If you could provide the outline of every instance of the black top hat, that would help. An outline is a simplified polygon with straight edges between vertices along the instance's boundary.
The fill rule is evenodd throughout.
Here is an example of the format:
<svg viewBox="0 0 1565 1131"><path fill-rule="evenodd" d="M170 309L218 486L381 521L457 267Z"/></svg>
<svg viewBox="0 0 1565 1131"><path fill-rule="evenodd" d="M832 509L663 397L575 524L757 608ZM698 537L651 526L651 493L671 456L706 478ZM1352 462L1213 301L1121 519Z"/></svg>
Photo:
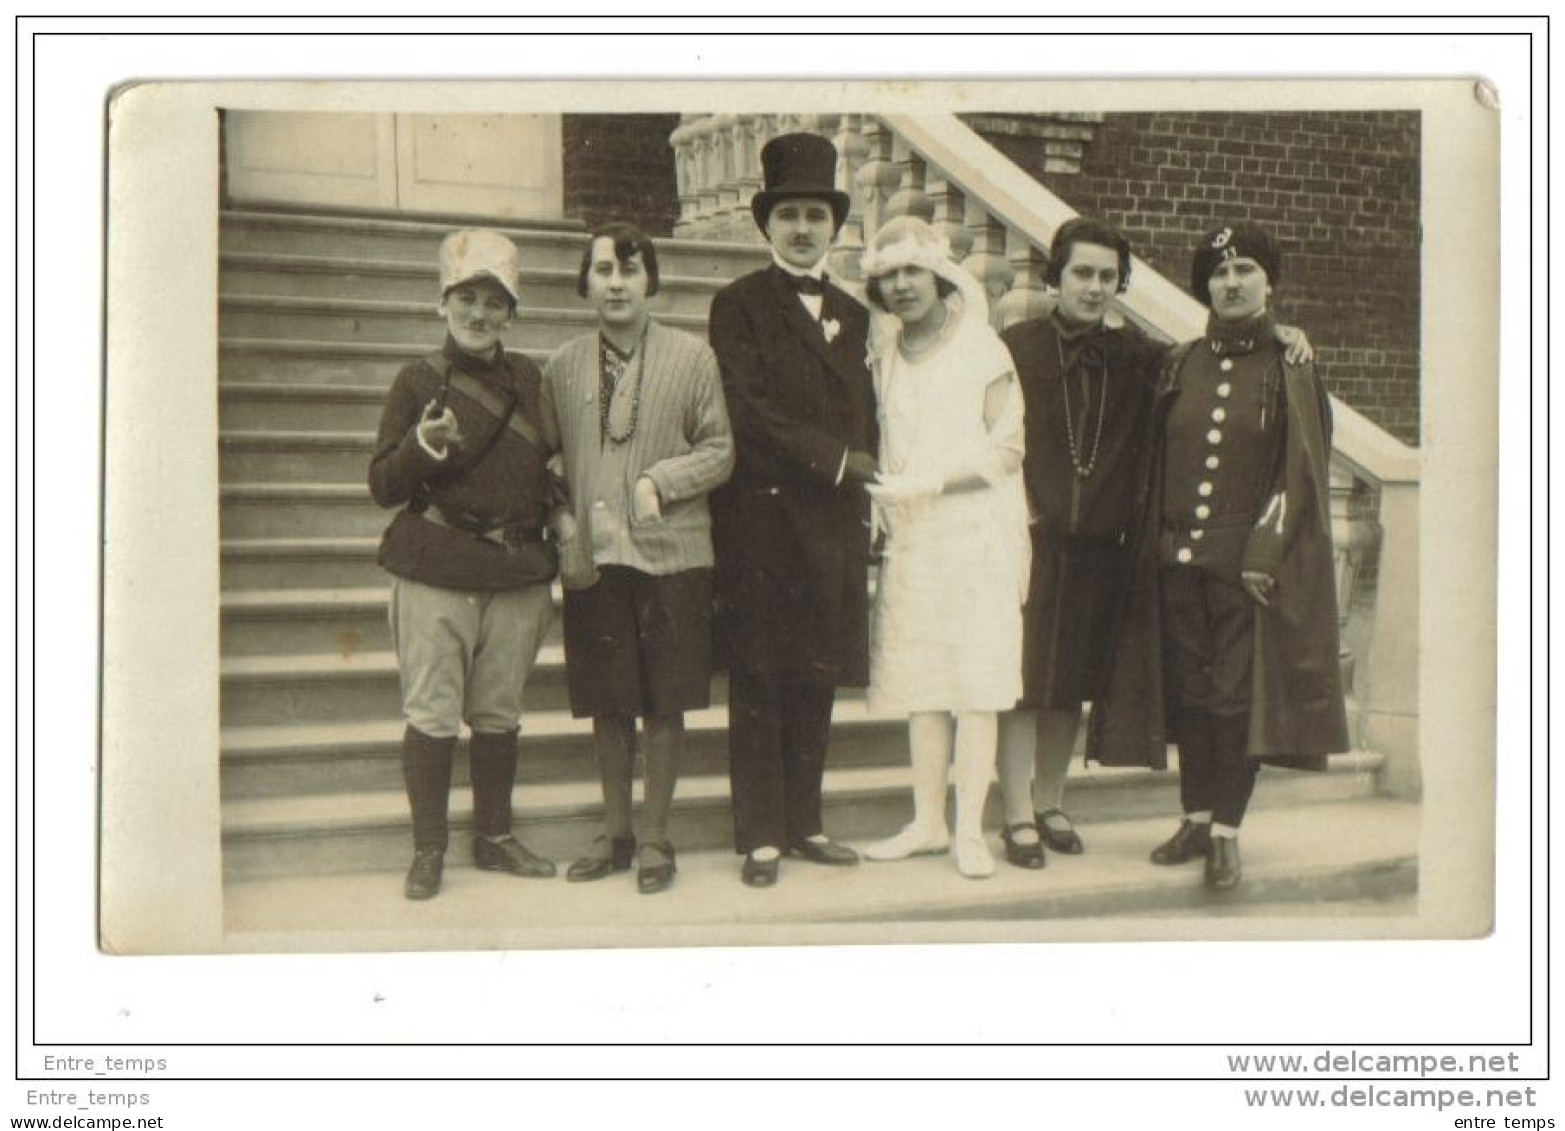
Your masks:
<svg viewBox="0 0 1565 1131"><path fill-rule="evenodd" d="M831 206L835 229L840 230L850 209L850 197L835 188L836 150L831 141L818 135L803 133L780 135L768 142L761 151L765 188L755 194L751 203L753 217L764 236L770 211L778 201L789 198L808 197L825 200Z"/></svg>

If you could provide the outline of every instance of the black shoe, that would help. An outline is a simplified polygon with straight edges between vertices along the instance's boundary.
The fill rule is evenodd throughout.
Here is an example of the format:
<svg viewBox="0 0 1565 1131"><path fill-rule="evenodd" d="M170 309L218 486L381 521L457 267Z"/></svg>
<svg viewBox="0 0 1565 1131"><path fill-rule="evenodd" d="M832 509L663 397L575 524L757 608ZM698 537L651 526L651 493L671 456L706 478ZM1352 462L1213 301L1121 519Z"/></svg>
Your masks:
<svg viewBox="0 0 1565 1131"><path fill-rule="evenodd" d="M525 847L513 836L508 836L497 843L479 835L473 839L474 864L482 870L501 871L525 878L549 878L555 876L557 870L554 862L537 855Z"/></svg>
<svg viewBox="0 0 1565 1131"><path fill-rule="evenodd" d="M1186 863L1195 858L1207 856L1210 850L1211 840L1209 824L1194 822L1184 819L1175 834L1152 851L1151 860L1156 865L1174 865Z"/></svg>
<svg viewBox="0 0 1565 1131"><path fill-rule="evenodd" d="M634 861L636 842L634 835L611 838L600 836L593 841L593 851L572 863L565 874L569 882L583 882L599 880L613 872L628 871Z"/></svg>
<svg viewBox="0 0 1565 1131"><path fill-rule="evenodd" d="M1062 809L1054 808L1035 814L1037 825L1044 844L1051 850L1058 853L1072 855L1083 854L1085 844L1075 830L1068 815ZM1063 831L1056 830L1047 823L1050 817L1064 820L1068 827Z"/></svg>
<svg viewBox="0 0 1565 1131"><path fill-rule="evenodd" d="M746 855L741 871L741 881L749 886L759 888L770 887L776 884L778 876L780 859L775 857L769 860L759 860L752 854Z"/></svg>
<svg viewBox="0 0 1565 1131"><path fill-rule="evenodd" d="M676 871L674 847L667 841L643 844L636 879L638 891L642 894L654 894L665 890L672 885Z"/></svg>
<svg viewBox="0 0 1565 1131"><path fill-rule="evenodd" d="M1036 839L1029 843L1016 841L1014 834L1023 830L1031 829L1036 833L1037 827L1027 822L1019 822L1005 827L1002 832L1005 859L1009 864L1021 868L1035 870L1045 868L1046 858L1043 842Z"/></svg>
<svg viewBox="0 0 1565 1131"><path fill-rule="evenodd" d="M413 860L405 880L404 891L405 897L410 900L428 900L439 892L442 882L444 849L435 847L416 848Z"/></svg>
<svg viewBox="0 0 1565 1131"><path fill-rule="evenodd" d="M1237 837L1210 837L1210 849L1205 866L1205 882L1208 887L1222 891L1231 890L1239 884L1241 877L1241 865Z"/></svg>
<svg viewBox="0 0 1565 1131"><path fill-rule="evenodd" d="M789 845L788 851L789 855L795 855L814 863L831 866L847 866L856 865L859 861L859 854L851 848L827 839L816 839L802 838Z"/></svg>

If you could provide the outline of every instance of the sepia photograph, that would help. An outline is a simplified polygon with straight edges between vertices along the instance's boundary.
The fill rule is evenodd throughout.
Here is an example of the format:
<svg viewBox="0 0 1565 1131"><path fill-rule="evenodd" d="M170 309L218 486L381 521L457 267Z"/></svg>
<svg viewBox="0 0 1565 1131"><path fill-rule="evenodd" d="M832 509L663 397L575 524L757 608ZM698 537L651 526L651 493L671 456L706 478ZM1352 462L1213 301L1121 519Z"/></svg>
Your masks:
<svg viewBox="0 0 1565 1131"><path fill-rule="evenodd" d="M953 1128L985 1116L1072 1126L1547 1127L1559 1121L1551 1075L1547 558L1547 19L1426 16L838 17L778 16L18 17L17 24L17 753L13 782L14 1078L1 1116L17 1127L428 1128L460 1121L792 1129L805 1122Z"/></svg>
<svg viewBox="0 0 1565 1131"><path fill-rule="evenodd" d="M132 84L110 102L110 323L136 303L137 271L162 271L155 218L170 202L135 187L164 162L211 163L186 192L212 227L193 243L213 338L181 344L202 364L171 376L214 429L172 450L211 517L209 555L179 593L201 646L182 658L217 693L175 758L200 781L201 809L171 826L118 821L137 806L135 725L107 731L101 947L113 953L1168 939L1478 937L1491 927L1493 828L1482 812L1446 842L1456 876L1420 849L1429 777L1493 791L1493 758L1430 731L1420 681L1431 649L1420 502L1428 445L1431 142L1460 136L1473 247L1494 227L1495 123L1468 81L1366 84L1117 84L724 84L724 98L696 85ZM145 355L110 338L108 470L137 457L114 443ZM149 676L162 659L109 585L107 645ZM170 853L203 879L170 916L138 853ZM110 490L108 560L128 579L156 563L113 534L128 513ZM1493 415L1493 371L1466 373L1465 414ZM145 713L147 699L109 684L105 717Z"/></svg>

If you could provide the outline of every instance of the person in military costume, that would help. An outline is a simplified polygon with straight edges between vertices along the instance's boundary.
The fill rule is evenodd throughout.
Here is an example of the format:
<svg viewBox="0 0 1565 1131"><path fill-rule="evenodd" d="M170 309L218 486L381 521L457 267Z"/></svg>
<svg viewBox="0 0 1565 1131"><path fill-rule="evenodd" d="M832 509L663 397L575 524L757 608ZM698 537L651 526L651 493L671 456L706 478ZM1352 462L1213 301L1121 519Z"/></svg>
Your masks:
<svg viewBox="0 0 1565 1131"><path fill-rule="evenodd" d="M440 309L448 328L443 348L404 367L395 379L383 412L369 472L369 487L377 505L400 508L381 541L378 562L392 575L391 630L399 667L405 723L401 760L413 824L414 857L403 888L408 899L428 899L440 891L448 834L448 803L454 750L464 721L471 730L469 749L473 797L473 857L477 867L527 877L552 877L556 866L522 846L512 833L512 804L523 691L552 618L549 583L557 571L557 554L543 533L551 494L542 438L539 369L524 356L506 353L500 338L520 303L519 258L515 244L497 231L467 228L448 235L439 249Z"/></svg>
<svg viewBox="0 0 1565 1131"><path fill-rule="evenodd" d="M821 788L836 686L864 686L868 675L868 499L863 486L875 476L875 407L866 357L869 314L859 302L825 277L824 262L849 210L849 199L834 187L836 153L829 140L806 133L775 137L761 151L765 187L752 200L752 216L772 247L773 263L728 285L713 298L709 323L710 342L717 356L735 440L736 466L732 481L712 496L717 572L719 654L729 668L729 742L736 850L745 856L740 879L756 888L775 884L783 852L825 865L854 865L856 852L831 840L823 830Z"/></svg>
<svg viewBox="0 0 1565 1131"><path fill-rule="evenodd" d="M1152 422L1154 452L1124 631L1118 634L1104 693L1094 707L1087 755L1106 764L1163 766L1170 733L1179 747L1182 820L1174 835L1151 852L1155 864L1176 865L1204 857L1207 886L1228 891L1241 881L1238 835L1261 762L1323 770L1326 755L1350 748L1339 666L1337 605L1329 513L1330 401L1312 365L1287 363L1276 341L1270 299L1282 273L1280 249L1267 231L1249 222L1218 227L1201 241L1192 263L1191 290L1211 311L1205 337L1177 348L1166 361L1155 394Z"/></svg>

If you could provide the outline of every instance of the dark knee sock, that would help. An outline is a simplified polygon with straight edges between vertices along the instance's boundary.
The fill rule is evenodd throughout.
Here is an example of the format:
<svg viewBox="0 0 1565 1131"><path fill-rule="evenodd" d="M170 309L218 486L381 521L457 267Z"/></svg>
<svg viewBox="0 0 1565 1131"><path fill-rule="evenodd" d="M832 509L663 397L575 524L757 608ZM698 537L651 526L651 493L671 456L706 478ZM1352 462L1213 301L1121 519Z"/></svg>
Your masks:
<svg viewBox="0 0 1565 1131"><path fill-rule="evenodd" d="M502 733L473 733L470 742L470 761L474 807L474 832L478 835L497 838L510 834L512 821L512 794L518 757L518 735L515 731Z"/></svg>
<svg viewBox="0 0 1565 1131"><path fill-rule="evenodd" d="M402 748L402 768L412 819L414 844L416 848L446 848L448 841L448 805L455 737L434 738L409 725L404 732Z"/></svg>
<svg viewBox="0 0 1565 1131"><path fill-rule="evenodd" d="M645 721L646 749L644 828L643 842L652 843L666 841L668 817L677 783L684 736L683 715L677 714L671 716L649 717Z"/></svg>
<svg viewBox="0 0 1565 1131"><path fill-rule="evenodd" d="M612 716L600 716L593 719L594 746L605 805L605 834L612 838L623 838L631 834L631 800L633 759L635 739L635 719Z"/></svg>

